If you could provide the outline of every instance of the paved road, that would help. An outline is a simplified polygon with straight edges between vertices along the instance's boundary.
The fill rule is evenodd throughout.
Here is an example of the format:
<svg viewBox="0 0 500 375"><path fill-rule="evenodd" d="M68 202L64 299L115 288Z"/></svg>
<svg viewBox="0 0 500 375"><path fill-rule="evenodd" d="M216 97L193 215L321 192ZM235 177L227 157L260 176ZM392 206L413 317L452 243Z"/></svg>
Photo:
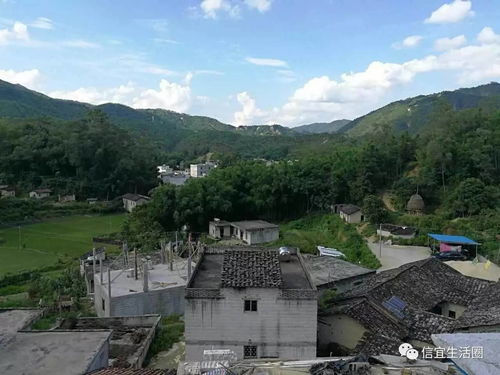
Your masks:
<svg viewBox="0 0 500 375"><path fill-rule="evenodd" d="M368 245L372 251L381 262L382 267L377 270L381 271L398 267L404 264L424 259L430 257L430 251L428 247L416 246L408 246L390 245L382 244L382 256L379 255L380 252L379 243L368 242Z"/></svg>

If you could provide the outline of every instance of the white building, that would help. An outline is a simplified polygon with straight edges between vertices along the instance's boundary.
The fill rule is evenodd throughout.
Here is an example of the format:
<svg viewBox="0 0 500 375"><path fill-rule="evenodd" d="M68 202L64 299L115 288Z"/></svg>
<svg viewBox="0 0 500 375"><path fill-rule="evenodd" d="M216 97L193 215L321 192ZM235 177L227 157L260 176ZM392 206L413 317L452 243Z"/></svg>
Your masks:
<svg viewBox="0 0 500 375"><path fill-rule="evenodd" d="M185 324L186 352L186 361L199 361L203 359L204 350L217 349L232 350L238 359L249 358L262 358L311 359L316 357L317 315L317 291L299 253L283 258L279 257L277 250L247 248L225 249L215 248L204 251L186 289Z"/></svg>
<svg viewBox="0 0 500 375"><path fill-rule="evenodd" d="M251 245L275 241L279 239L279 226L262 220L252 220L233 222L229 222L219 219L215 219L209 222L209 236L216 239L220 239L233 237L247 244Z"/></svg>
<svg viewBox="0 0 500 375"><path fill-rule="evenodd" d="M143 195L135 194L131 194L129 193L122 196L123 206L126 211L131 212L138 206L146 203L151 199L148 197Z"/></svg>
<svg viewBox="0 0 500 375"><path fill-rule="evenodd" d="M11 197L15 197L15 188L7 185L0 185L0 198Z"/></svg>
<svg viewBox="0 0 500 375"><path fill-rule="evenodd" d="M51 196L52 192L52 190L50 189L37 189L30 192L29 195L30 198L39 199L47 198Z"/></svg>
<svg viewBox="0 0 500 375"><path fill-rule="evenodd" d="M216 163L210 162L206 162L208 163L191 164L190 167L190 176L196 178L203 177L207 175L213 169L217 167Z"/></svg>
<svg viewBox="0 0 500 375"><path fill-rule="evenodd" d="M173 172L173 169L169 166L165 164L162 165L158 166L157 165L157 170L159 174L169 174Z"/></svg>
<svg viewBox="0 0 500 375"><path fill-rule="evenodd" d="M334 213L340 214L339 215L342 219L348 223L359 223L365 220L364 219L361 208L355 205L351 204L338 204L333 207Z"/></svg>

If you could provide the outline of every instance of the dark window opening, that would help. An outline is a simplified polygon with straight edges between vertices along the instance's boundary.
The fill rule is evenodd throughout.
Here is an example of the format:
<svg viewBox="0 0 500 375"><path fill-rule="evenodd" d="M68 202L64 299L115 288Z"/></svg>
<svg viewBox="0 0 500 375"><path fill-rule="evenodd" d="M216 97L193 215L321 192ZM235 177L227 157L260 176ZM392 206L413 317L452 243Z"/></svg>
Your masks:
<svg viewBox="0 0 500 375"><path fill-rule="evenodd" d="M257 346L244 346L244 358L257 358Z"/></svg>
<svg viewBox="0 0 500 375"><path fill-rule="evenodd" d="M456 312L452 310L449 310L448 316L451 318L456 318Z"/></svg>
<svg viewBox="0 0 500 375"><path fill-rule="evenodd" d="M244 311L257 311L257 300L245 300L244 303Z"/></svg>
<svg viewBox="0 0 500 375"><path fill-rule="evenodd" d="M105 311L105 301L103 297L102 300L102 310Z"/></svg>
<svg viewBox="0 0 500 375"><path fill-rule="evenodd" d="M442 307L440 305L436 305L435 307L430 310L430 312L433 312L431 313L442 315Z"/></svg>

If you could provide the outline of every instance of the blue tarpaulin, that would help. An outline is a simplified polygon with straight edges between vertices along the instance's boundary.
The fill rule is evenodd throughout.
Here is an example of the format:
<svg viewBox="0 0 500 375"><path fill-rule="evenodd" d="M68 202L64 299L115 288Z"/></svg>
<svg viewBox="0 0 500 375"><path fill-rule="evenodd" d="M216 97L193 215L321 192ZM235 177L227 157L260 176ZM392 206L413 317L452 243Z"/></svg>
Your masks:
<svg viewBox="0 0 500 375"><path fill-rule="evenodd" d="M480 244L471 239L467 237L463 236L456 236L452 235L438 234L428 233L428 236L440 242L455 244L479 245Z"/></svg>

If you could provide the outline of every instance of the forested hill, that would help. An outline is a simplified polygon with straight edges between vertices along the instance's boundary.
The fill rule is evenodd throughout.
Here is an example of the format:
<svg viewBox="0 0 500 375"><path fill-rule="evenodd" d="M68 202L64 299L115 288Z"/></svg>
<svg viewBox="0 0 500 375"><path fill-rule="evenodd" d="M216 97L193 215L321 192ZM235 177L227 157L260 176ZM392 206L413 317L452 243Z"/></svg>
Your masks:
<svg viewBox="0 0 500 375"><path fill-rule="evenodd" d="M337 120L327 123L315 123L304 125L298 126L291 129L296 132L308 134L323 133L337 133L348 124L350 123L350 120L342 119L344 120Z"/></svg>
<svg viewBox="0 0 500 375"><path fill-rule="evenodd" d="M412 134L416 134L428 131L431 123L436 112L436 108L440 105L450 105L455 110L474 108L481 108L486 112L491 112L500 108L500 84L495 82L471 88L464 88L453 91L446 91L429 95L423 95L394 102L354 120L341 129L340 131L352 136L359 136L371 133L378 127L382 125L388 125L394 130L398 132L408 132Z"/></svg>

